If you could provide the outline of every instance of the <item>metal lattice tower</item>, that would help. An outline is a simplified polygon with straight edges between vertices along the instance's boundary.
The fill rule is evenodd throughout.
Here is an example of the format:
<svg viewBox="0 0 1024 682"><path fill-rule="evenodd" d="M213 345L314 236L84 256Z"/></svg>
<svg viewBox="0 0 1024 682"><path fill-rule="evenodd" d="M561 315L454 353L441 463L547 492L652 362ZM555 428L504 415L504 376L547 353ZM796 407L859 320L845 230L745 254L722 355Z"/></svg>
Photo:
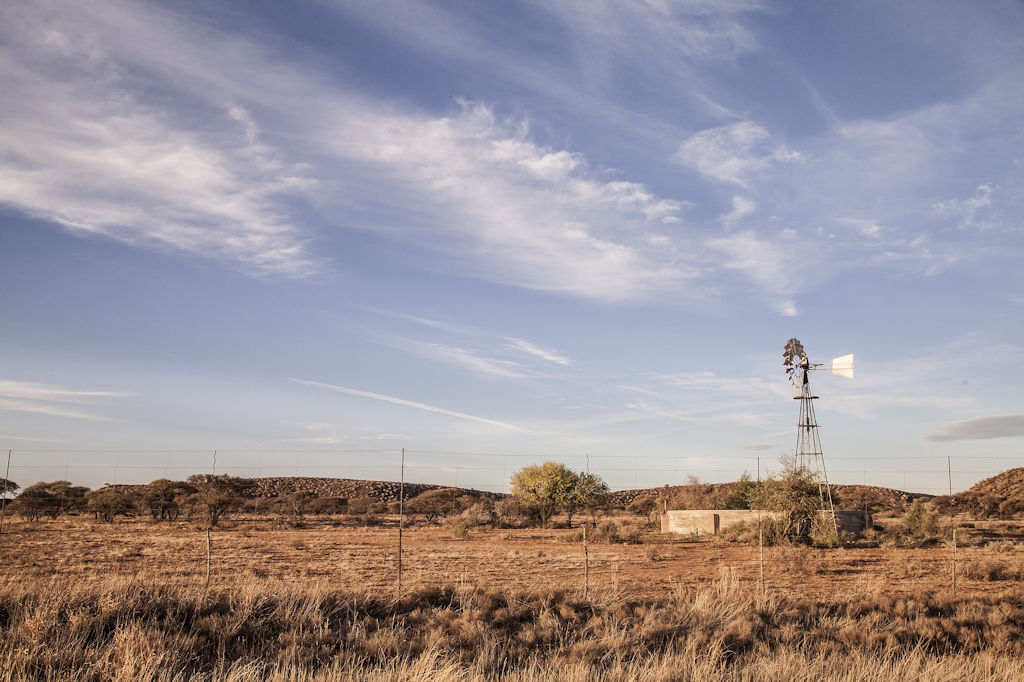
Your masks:
<svg viewBox="0 0 1024 682"><path fill-rule="evenodd" d="M795 453L797 465L812 476L818 487L822 510L831 517L833 526L838 536L838 525L820 438L819 426L816 419L813 401L819 398L811 393L809 378L812 371L822 368L824 364L811 364L800 341L792 337L786 344L784 354L784 364L797 392L793 399L800 401L800 405ZM832 360L832 373L849 378L853 378L853 355L847 355Z"/></svg>
<svg viewBox="0 0 1024 682"><path fill-rule="evenodd" d="M803 470L810 473L818 487L822 511L830 515L835 529L838 534L838 526L821 443L819 428L815 415L814 402L819 397L812 394L809 383L809 373L812 368L808 364L805 357L802 363L803 367L798 367L795 378L800 393L793 398L800 401L800 406L795 453L797 465Z"/></svg>

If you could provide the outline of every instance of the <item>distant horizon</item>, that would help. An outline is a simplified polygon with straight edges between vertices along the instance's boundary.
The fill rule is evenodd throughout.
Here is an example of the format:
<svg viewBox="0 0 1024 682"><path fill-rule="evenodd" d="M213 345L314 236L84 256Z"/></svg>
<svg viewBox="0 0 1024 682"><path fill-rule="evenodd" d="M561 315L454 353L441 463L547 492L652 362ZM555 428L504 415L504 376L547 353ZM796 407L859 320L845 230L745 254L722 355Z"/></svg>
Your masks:
<svg viewBox="0 0 1024 682"><path fill-rule="evenodd" d="M781 472L781 458L752 458L749 467L735 466L692 468L672 467L664 460L659 468L638 466L633 470L601 465L603 457L582 455L539 457L525 454L475 453L445 453L462 459L446 466L418 464L423 453L408 449L405 482L475 489L490 492L509 493L511 474L524 466L550 461L560 462L575 470L600 474L614 492L686 485L691 474L704 484L735 483L745 472L756 478L759 464L762 477ZM180 481L193 474L213 473L211 450L112 451L24 450L12 457L11 478L23 488L39 481L66 480L93 488L114 484L140 485L162 477ZM301 477L400 482L400 450L365 450L241 451L219 450L216 473L246 478L278 478ZM831 485L863 485L931 495L948 494L947 475L951 475L953 493L963 492L983 480L1024 465L1015 459L950 458L950 470L947 474L945 457L926 463L927 486L912 481L918 468L877 470L869 464L885 458L863 457L826 462ZM162 457L165 464L134 464L139 457ZM503 458L501 466L482 464L473 457ZM190 456L196 465L172 464L171 457ZM275 464L275 457L303 457L288 464ZM258 461L239 463L239 455L258 455ZM323 457L343 458L335 464L323 464ZM77 458L89 455L91 464L75 464ZM438 470L451 471L451 478L439 477ZM48 454L48 464L38 465L38 458ZM386 466L379 460L386 455L392 460ZM197 463L196 457L206 458L205 467ZM372 465L365 462L367 456L375 459ZM978 468L983 460L990 468ZM621 479L635 477L634 484ZM351 464L347 463L350 456L357 456ZM1007 464L1000 469L997 460ZM25 460L34 455L35 462ZM907 487L900 484L906 477ZM311 463L321 457L319 464Z"/></svg>

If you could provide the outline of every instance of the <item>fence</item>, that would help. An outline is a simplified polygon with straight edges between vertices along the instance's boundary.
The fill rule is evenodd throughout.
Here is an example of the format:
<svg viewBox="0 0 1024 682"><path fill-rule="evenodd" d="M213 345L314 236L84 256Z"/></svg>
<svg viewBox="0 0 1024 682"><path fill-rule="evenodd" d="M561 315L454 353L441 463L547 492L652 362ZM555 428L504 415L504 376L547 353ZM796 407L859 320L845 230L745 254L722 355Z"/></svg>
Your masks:
<svg viewBox="0 0 1024 682"><path fill-rule="evenodd" d="M962 575L991 573L994 577L974 583L978 590L1002 578L1017 580L1024 576L1024 559L1015 525L958 518L961 546L898 550L794 550L703 542L644 534L645 544L604 545L572 530L547 532L505 529L472 532L469 542L460 543L438 527L404 527L405 515L385 514L369 529L352 518L326 515L310 518L300 527L282 524L251 509L235 512L227 528L201 529L182 520L161 525L139 517L102 525L81 514L32 523L13 515L1 504L0 568L7 578L61 575L130 575L141 579L196 582L244 577L340 581L383 590L397 585L400 559L407 585L466 582L495 587L541 583L646 590L717 580L724 571L761 588L799 589L805 583L841 583L861 588L882 575L889 586L946 586L959 573L953 570L954 552ZM694 476L707 484L735 481L745 473L769 477L782 470L777 458L737 457L711 460L682 457L588 455L584 453L506 453L404 449L386 449L290 450L11 450L8 478L25 487L37 481L65 480L90 487L143 484L159 478L179 480L196 473L227 474L244 478L319 477L408 483L411 498L423 483L509 493L511 474L527 465L553 461L603 477L614 490L684 485ZM936 495L963 490L977 482L1023 463L1017 458L916 456L894 461L887 457L830 458L828 474L832 484L876 486ZM626 525L638 523L622 514L617 519ZM965 549L965 534L975 538Z"/></svg>

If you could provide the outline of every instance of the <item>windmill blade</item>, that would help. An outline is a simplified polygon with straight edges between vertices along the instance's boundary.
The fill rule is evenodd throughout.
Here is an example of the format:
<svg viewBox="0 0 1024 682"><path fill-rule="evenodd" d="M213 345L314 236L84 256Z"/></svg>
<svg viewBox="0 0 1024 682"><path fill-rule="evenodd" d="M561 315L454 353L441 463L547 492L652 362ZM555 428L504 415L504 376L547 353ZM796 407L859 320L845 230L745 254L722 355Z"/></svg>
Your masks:
<svg viewBox="0 0 1024 682"><path fill-rule="evenodd" d="M847 354L833 359L832 364L832 370L833 374L848 378L854 378L854 354Z"/></svg>

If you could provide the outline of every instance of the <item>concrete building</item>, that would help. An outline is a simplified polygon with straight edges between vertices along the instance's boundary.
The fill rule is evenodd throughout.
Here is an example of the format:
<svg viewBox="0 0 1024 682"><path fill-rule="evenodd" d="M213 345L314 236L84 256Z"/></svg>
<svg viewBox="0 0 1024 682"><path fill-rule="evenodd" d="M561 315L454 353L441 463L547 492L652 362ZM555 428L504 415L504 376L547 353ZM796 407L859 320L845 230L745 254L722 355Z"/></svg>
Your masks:
<svg viewBox="0 0 1024 682"><path fill-rule="evenodd" d="M746 522L757 522L758 514L757 510L670 510L661 515L661 531L695 535L716 535L724 528L730 525ZM852 533L858 533L872 527L871 512L836 510L836 515L840 530ZM762 518L780 517L782 512L761 511Z"/></svg>

